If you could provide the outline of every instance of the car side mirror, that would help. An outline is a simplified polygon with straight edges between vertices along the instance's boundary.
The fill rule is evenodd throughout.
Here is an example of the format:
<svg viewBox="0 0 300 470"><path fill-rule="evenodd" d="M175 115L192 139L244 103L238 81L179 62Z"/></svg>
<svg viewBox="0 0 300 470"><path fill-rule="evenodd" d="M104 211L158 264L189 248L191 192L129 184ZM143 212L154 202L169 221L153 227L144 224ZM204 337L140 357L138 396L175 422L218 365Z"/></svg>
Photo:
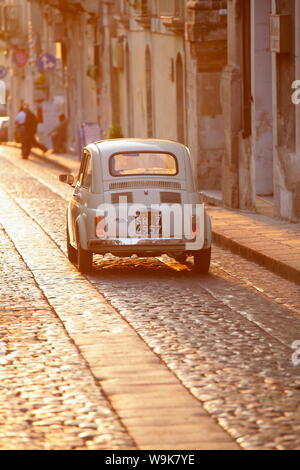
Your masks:
<svg viewBox="0 0 300 470"><path fill-rule="evenodd" d="M74 186L75 180L75 179L74 175L70 174L63 174L59 176L59 180L60 182L65 183L71 186Z"/></svg>

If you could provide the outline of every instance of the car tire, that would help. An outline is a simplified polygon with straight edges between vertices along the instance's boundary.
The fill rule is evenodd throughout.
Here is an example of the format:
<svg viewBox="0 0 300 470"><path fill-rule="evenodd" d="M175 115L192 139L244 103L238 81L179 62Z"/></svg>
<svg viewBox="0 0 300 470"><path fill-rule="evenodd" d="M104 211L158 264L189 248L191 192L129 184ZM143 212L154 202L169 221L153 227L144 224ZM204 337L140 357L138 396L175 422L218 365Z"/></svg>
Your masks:
<svg viewBox="0 0 300 470"><path fill-rule="evenodd" d="M194 255L194 272L198 274L206 274L209 272L211 259L211 248L203 250L202 250L198 252Z"/></svg>
<svg viewBox="0 0 300 470"><path fill-rule="evenodd" d="M93 253L83 249L79 241L77 244L77 266L79 271L84 274L89 272L90 271L92 267L93 257Z"/></svg>
<svg viewBox="0 0 300 470"><path fill-rule="evenodd" d="M73 264L76 264L77 260L77 251L70 243L70 239L68 227L67 228L67 252L69 261Z"/></svg>

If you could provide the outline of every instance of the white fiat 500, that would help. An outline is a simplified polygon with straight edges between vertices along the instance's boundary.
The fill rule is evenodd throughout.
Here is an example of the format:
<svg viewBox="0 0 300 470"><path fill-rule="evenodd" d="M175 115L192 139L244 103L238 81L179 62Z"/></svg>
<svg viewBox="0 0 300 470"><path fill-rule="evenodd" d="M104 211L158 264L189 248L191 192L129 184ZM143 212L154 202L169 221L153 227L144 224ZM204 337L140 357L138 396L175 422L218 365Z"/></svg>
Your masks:
<svg viewBox="0 0 300 470"><path fill-rule="evenodd" d="M208 273L211 256L211 221L199 199L195 184L190 153L186 146L172 141L152 139L117 139L99 141L85 147L76 185L74 175L61 175L59 180L75 187L74 193L69 203L67 214L67 244L69 260L76 265L81 272L86 272L91 269L94 253L103 255L110 253L119 257L128 257L134 254L140 257L156 257L165 253L183 263L188 256L193 256L195 273Z"/></svg>

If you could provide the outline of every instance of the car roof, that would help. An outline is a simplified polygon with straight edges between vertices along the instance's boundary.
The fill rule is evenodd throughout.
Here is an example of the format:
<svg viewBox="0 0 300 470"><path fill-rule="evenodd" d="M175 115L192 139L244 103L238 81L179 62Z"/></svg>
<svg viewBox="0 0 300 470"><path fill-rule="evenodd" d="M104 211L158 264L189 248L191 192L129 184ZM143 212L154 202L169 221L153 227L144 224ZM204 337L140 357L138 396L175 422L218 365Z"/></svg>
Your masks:
<svg viewBox="0 0 300 470"><path fill-rule="evenodd" d="M164 151L174 153L181 151L187 148L182 144L171 140L155 139L147 139L125 138L120 139L112 139L102 140L94 143L98 148L102 152L106 154L111 154L120 152L141 151L157 151L155 152Z"/></svg>

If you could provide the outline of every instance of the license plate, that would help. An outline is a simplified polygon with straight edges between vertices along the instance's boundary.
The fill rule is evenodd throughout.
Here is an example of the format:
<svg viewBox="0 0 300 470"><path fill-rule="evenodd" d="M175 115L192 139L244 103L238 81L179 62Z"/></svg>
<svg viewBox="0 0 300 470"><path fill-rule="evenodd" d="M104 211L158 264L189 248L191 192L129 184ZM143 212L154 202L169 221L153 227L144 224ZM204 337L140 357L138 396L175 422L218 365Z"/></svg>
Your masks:
<svg viewBox="0 0 300 470"><path fill-rule="evenodd" d="M161 212L143 212L136 216L136 236L141 237L149 237L153 238L161 236L161 225L162 227L161 218Z"/></svg>

